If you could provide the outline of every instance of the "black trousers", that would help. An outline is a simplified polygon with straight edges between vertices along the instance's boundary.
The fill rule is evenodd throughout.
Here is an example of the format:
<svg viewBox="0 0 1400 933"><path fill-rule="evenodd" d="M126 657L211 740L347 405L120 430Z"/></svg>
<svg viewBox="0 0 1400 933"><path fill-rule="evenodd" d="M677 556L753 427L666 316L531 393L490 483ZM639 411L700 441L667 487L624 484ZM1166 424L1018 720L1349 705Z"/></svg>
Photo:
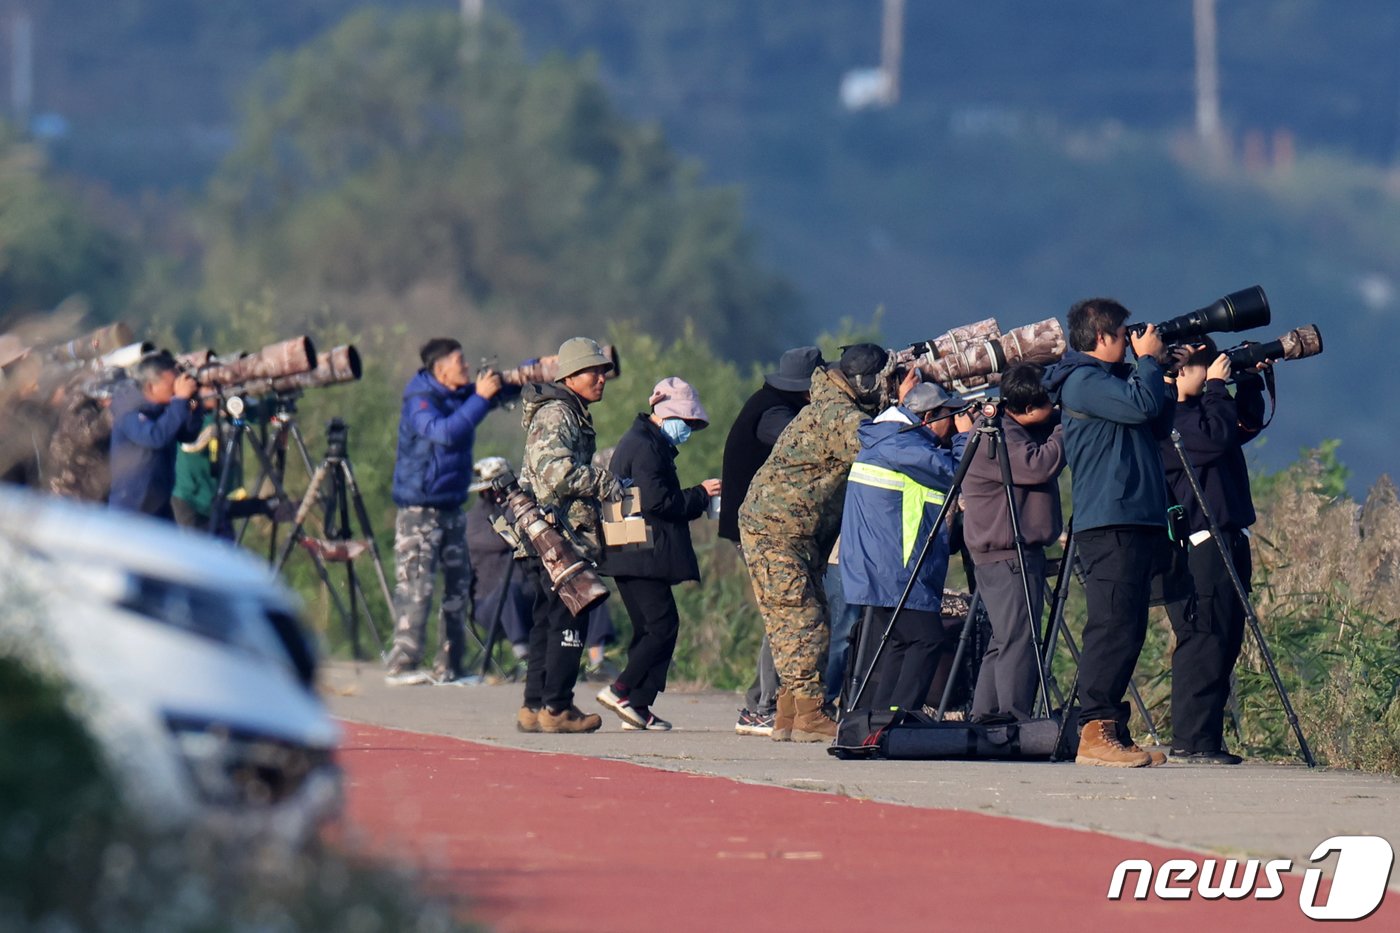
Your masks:
<svg viewBox="0 0 1400 933"><path fill-rule="evenodd" d="M1195 590L1191 598L1167 605L1177 642L1172 658L1172 712L1173 748L1189 752L1210 752L1224 750L1224 712L1230 692L1230 677L1242 646L1245 623L1245 608L1236 592L1216 541L1211 538L1190 548L1188 559ZM1248 537L1238 530L1222 532L1236 569L1248 592L1252 574L1252 562Z"/></svg>
<svg viewBox="0 0 1400 933"><path fill-rule="evenodd" d="M1124 698L1146 636L1151 575L1167 544L1164 527L1146 526L1112 526L1074 532L1083 571L1087 611L1079 670L1080 726L1096 720L1112 719L1126 726L1131 711Z"/></svg>
<svg viewBox="0 0 1400 933"><path fill-rule="evenodd" d="M533 594L532 612L533 622L529 639L529 658L523 704L533 710L546 705L555 712L566 710L574 704L573 689L578 676L587 624L586 616L576 619L550 587L549 578L538 558L532 557L521 562L529 592Z"/></svg>
<svg viewBox="0 0 1400 933"><path fill-rule="evenodd" d="M899 614L878 664L878 677L867 690L870 706L876 710L897 709L918 711L924 704L948 642L946 630L939 613L906 609ZM893 614L893 608L874 607L868 628L863 637L874 640L868 655L860 659L866 666Z"/></svg>
<svg viewBox="0 0 1400 933"><path fill-rule="evenodd" d="M633 631L626 667L616 679L629 689L629 700L635 707L650 707L658 694L664 691L678 636L679 618L671 584L660 579L616 578L619 593L632 621Z"/></svg>

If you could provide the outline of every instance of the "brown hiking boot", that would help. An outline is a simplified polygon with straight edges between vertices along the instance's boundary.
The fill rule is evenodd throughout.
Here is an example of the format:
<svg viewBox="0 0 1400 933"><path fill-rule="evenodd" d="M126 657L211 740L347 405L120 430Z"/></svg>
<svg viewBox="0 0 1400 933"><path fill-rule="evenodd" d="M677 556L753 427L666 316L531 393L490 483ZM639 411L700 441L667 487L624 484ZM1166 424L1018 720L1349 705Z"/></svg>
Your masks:
<svg viewBox="0 0 1400 933"><path fill-rule="evenodd" d="M589 733L599 730L602 720L598 714L585 714L574 705L569 708L559 713L551 712L548 707L541 708L538 715L539 731L546 733Z"/></svg>
<svg viewBox="0 0 1400 933"><path fill-rule="evenodd" d="M784 687L780 687L776 695L776 709L770 738L774 741L787 742L792 740L793 725L796 712L793 695Z"/></svg>
<svg viewBox="0 0 1400 933"><path fill-rule="evenodd" d="M522 706L517 714L516 727L519 732L526 733L539 733L541 729L539 723L539 711L531 709L527 706Z"/></svg>
<svg viewBox="0 0 1400 933"><path fill-rule="evenodd" d="M1111 767L1132 768L1149 766L1153 760L1148 754L1135 746L1129 748L1120 742L1117 735L1117 722L1105 719L1088 722L1081 730L1076 764Z"/></svg>
<svg viewBox="0 0 1400 933"><path fill-rule="evenodd" d="M797 742L831 742L837 735L837 722L823 710L823 697L794 697L796 712L790 740Z"/></svg>

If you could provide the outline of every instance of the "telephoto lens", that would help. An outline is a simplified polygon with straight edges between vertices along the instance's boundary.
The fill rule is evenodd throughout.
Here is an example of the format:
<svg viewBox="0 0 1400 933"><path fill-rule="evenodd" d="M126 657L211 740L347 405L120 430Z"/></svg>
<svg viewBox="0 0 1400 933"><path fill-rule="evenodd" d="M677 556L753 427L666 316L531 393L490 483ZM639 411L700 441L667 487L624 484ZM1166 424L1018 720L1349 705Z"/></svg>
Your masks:
<svg viewBox="0 0 1400 933"><path fill-rule="evenodd" d="M1223 332L1240 332L1269 324L1271 320L1270 306L1262 287L1257 285L1225 295L1210 305L1155 325L1159 336L1166 344L1180 344L1210 333ZM1130 331L1139 336L1145 332L1147 323L1131 325Z"/></svg>

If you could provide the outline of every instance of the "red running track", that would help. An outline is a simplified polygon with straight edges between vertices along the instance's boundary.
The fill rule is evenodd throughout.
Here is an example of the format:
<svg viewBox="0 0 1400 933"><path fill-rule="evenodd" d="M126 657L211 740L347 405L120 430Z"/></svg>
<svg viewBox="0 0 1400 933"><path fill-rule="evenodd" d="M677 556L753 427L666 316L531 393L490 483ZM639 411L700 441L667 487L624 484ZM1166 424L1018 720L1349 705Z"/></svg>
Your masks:
<svg viewBox="0 0 1400 933"><path fill-rule="evenodd" d="M1286 893L1277 900L1110 901L1105 897L1114 868L1124 858L1144 858L1156 865L1171 857L1202 858L1190 852L1003 817L893 805L648 768L615 761L505 749L449 738L348 723L340 760L347 773L347 826L374 854L413 861L426 870L434 888L463 903L469 916L502 931L755 931L963 931L1228 930L1235 933L1313 928L1298 908L1299 876L1288 876ZM1361 928L1398 929L1394 895Z"/></svg>

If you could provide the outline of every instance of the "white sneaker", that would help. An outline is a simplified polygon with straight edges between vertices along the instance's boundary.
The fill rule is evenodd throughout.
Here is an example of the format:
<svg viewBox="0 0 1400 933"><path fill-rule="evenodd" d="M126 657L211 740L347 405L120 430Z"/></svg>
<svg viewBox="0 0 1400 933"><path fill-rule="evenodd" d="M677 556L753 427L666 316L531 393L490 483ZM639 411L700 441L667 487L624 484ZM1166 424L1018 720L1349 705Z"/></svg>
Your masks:
<svg viewBox="0 0 1400 933"><path fill-rule="evenodd" d="M400 670L392 670L385 674L385 683L389 686L406 686L429 685L436 682L430 673L424 670L416 668L407 668Z"/></svg>
<svg viewBox="0 0 1400 933"><path fill-rule="evenodd" d="M619 696L613 691L612 686L608 684L597 695L597 701L602 705L613 711L623 722L623 728L630 726L635 729L646 729L646 720L631 705L627 698Z"/></svg>
<svg viewBox="0 0 1400 933"><path fill-rule="evenodd" d="M478 686L485 683L484 679L479 674L461 674L454 678L446 678L433 681L435 685L446 686L454 686L463 687Z"/></svg>

